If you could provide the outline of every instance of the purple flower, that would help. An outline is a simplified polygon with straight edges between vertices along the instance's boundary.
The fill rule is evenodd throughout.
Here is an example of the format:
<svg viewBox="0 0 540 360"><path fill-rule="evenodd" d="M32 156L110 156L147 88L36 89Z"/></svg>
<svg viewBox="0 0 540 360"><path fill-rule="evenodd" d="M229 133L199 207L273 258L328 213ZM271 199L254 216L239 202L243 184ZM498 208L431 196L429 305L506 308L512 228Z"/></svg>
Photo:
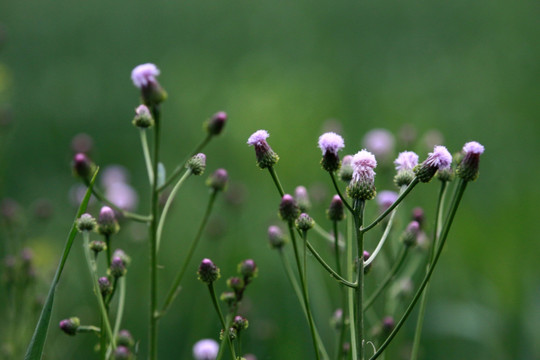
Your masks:
<svg viewBox="0 0 540 360"><path fill-rule="evenodd" d="M194 345L193 350L193 355L196 360L216 360L219 350L219 344L215 340L211 339L204 339L199 341Z"/></svg>
<svg viewBox="0 0 540 360"><path fill-rule="evenodd" d="M156 81L155 77L159 75L160 73L159 69L153 63L149 63L139 65L132 70L131 77L133 82L136 87L141 88L148 86L151 83Z"/></svg>
<svg viewBox="0 0 540 360"><path fill-rule="evenodd" d="M463 152L466 154L470 154L481 155L484 151L484 146L479 143L475 141L473 141L466 143L463 147Z"/></svg>
<svg viewBox="0 0 540 360"><path fill-rule="evenodd" d="M362 144L369 150L379 157L388 159L393 153L394 149L394 145L395 141L392 133L385 129L374 129L365 134Z"/></svg>
<svg viewBox="0 0 540 360"><path fill-rule="evenodd" d="M353 172L353 177L352 182L358 182L363 181L373 185L375 173L373 169L377 166L377 162L373 154L364 149L360 151L354 155L352 160Z"/></svg>
<svg viewBox="0 0 540 360"><path fill-rule="evenodd" d="M438 170L449 169L452 162L452 157L445 146L439 146L434 146L434 151L428 154L428 158L424 161L424 165L431 167L437 168Z"/></svg>
<svg viewBox="0 0 540 360"><path fill-rule="evenodd" d="M396 166L396 170L400 171L401 170L413 170L415 166L419 165L418 164L418 160L419 158L417 154L411 151L405 151L400 153L394 162L395 166Z"/></svg>
<svg viewBox="0 0 540 360"><path fill-rule="evenodd" d="M479 162L480 156L484 151L484 147L477 142L473 141L465 144L463 150L464 155L462 160L458 166L457 171L458 176L466 181L474 181L478 177L479 171Z"/></svg>
<svg viewBox="0 0 540 360"><path fill-rule="evenodd" d="M338 151L344 148L344 142L343 138L339 135L333 132L329 132L322 134L319 138L318 143L318 147L321 149L323 157L328 152L332 153L333 155L337 156Z"/></svg>
<svg viewBox="0 0 540 360"><path fill-rule="evenodd" d="M257 165L262 169L271 167L275 165L279 159L279 157L271 148L265 140L269 137L269 133L265 130L258 130L249 137L247 144L254 147L257 161Z"/></svg>
<svg viewBox="0 0 540 360"><path fill-rule="evenodd" d="M248 145L257 147L258 146L262 146L266 143L266 139L269 137L269 133L265 130L258 130L250 136L247 142Z"/></svg>
<svg viewBox="0 0 540 360"><path fill-rule="evenodd" d="M384 211L390 207L397 199L398 198L398 194L397 193L393 191L385 190L386 191L382 191L378 194L376 199L378 204L382 211Z"/></svg>

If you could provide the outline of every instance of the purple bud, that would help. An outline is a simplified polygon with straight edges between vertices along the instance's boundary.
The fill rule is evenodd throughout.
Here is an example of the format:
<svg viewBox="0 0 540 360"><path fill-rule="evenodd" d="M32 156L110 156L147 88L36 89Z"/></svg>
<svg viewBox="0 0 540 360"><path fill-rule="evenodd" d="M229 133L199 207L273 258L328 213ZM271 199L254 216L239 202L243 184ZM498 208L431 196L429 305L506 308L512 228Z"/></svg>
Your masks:
<svg viewBox="0 0 540 360"><path fill-rule="evenodd" d="M131 352L128 347L124 346L118 346L115 351L114 354L114 359L117 360L127 360L132 358L132 356Z"/></svg>
<svg viewBox="0 0 540 360"><path fill-rule="evenodd" d="M206 122L206 129L209 135L219 135L222 131L226 123L227 119L227 115L225 112L221 111L215 114L214 114L212 118Z"/></svg>
<svg viewBox="0 0 540 360"><path fill-rule="evenodd" d="M207 284L210 285L220 277L220 270L210 259L206 258L201 261L198 271L198 279Z"/></svg>
<svg viewBox="0 0 540 360"><path fill-rule="evenodd" d="M115 212L111 208L107 206L103 206L100 211L98 219L98 232L103 235L108 236L115 234L119 231L119 227L118 223L116 219Z"/></svg>
<svg viewBox="0 0 540 360"><path fill-rule="evenodd" d="M65 319L60 321L59 326L62 331L67 334L72 336L76 334L78 329L80 325L80 321L79 318L75 317L70 317L72 318Z"/></svg>
<svg viewBox="0 0 540 360"><path fill-rule="evenodd" d="M279 214L283 221L291 222L294 221L299 215L300 211L293 197L289 194L285 194L282 198L279 208Z"/></svg>
<svg viewBox="0 0 540 360"><path fill-rule="evenodd" d="M422 226L425 220L425 216L424 211L421 207L417 207L413 209L412 216L413 220L419 223L420 226Z"/></svg>
<svg viewBox="0 0 540 360"><path fill-rule="evenodd" d="M285 238L283 233L281 229L277 226L272 225L268 229L268 235L269 241L271 248L278 249L282 248L285 243Z"/></svg>
<svg viewBox="0 0 540 360"><path fill-rule="evenodd" d="M329 220L334 221L340 221L344 219L345 217L345 211L344 204L339 195L334 195L331 202L329 207L327 210L327 216Z"/></svg>
<svg viewBox="0 0 540 360"><path fill-rule="evenodd" d="M110 292L111 294L113 289L108 277L100 277L98 280L98 284L100 291L100 292L102 295L104 297L110 294Z"/></svg>
<svg viewBox="0 0 540 360"><path fill-rule="evenodd" d="M242 262L238 265L238 273L239 273L246 279L250 279L256 277L257 275L258 270L255 262L251 259L247 259Z"/></svg>
<svg viewBox="0 0 540 360"><path fill-rule="evenodd" d="M305 213L301 213L297 219L295 221L295 225L298 229L302 231L306 231L314 227L315 222L314 221L309 215Z"/></svg>
<svg viewBox="0 0 540 360"><path fill-rule="evenodd" d="M77 227L80 232L88 231L92 231L95 230L96 226L96 221L90 214L86 213L81 215L79 219L77 221Z"/></svg>
<svg viewBox="0 0 540 360"><path fill-rule="evenodd" d="M307 190L304 186L299 186L295 188L295 200L296 200L299 207L302 212L306 212L310 210L311 204Z"/></svg>
<svg viewBox="0 0 540 360"><path fill-rule="evenodd" d="M83 153L77 153L74 157L72 165L74 173L78 176L84 179L87 179L93 175L94 171L94 165L87 155Z"/></svg>
<svg viewBox="0 0 540 360"><path fill-rule="evenodd" d="M214 172L207 180L206 185L217 191L223 191L226 187L228 180L228 174L226 170L221 168L214 171Z"/></svg>
<svg viewBox="0 0 540 360"><path fill-rule="evenodd" d="M119 331L116 341L118 346L132 347L135 343L135 342L131 334L128 330L124 329Z"/></svg>
<svg viewBox="0 0 540 360"><path fill-rule="evenodd" d="M122 277L127 273L126 264L123 259L119 256L113 256L109 270L111 275L116 278Z"/></svg>

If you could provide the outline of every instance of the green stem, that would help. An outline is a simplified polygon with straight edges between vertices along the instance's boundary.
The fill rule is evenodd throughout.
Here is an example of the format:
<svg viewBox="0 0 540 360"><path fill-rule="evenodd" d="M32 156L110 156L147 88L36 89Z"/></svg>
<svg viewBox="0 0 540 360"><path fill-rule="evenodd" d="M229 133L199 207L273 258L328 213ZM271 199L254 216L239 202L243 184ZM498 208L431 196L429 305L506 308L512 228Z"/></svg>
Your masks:
<svg viewBox="0 0 540 360"><path fill-rule="evenodd" d="M393 224L393 223L396 213L397 208L393 211L387 224L384 232L376 248L370 256L364 263L364 267L365 267L371 264L375 259L378 254L382 248L387 239Z"/></svg>
<svg viewBox="0 0 540 360"><path fill-rule="evenodd" d="M149 150L147 138L146 129L142 128L140 130L140 138L144 157L147 171L149 180L149 183L152 184L154 180L154 175L152 163Z"/></svg>
<svg viewBox="0 0 540 360"><path fill-rule="evenodd" d="M467 183L466 181L460 180L452 201L452 203L440 237L440 243L432 263L420 286L404 314L388 337L373 356L368 360L374 360L378 358L386 348L395 336L402 326L412 311L428 283L435 268L444 246L451 226L466 187Z"/></svg>
<svg viewBox="0 0 540 360"><path fill-rule="evenodd" d="M408 195L419 182L418 178L416 177L415 177L408 186L399 196L393 204L387 209L374 221L369 225L361 229L361 232L365 233L377 225L400 204L403 199Z"/></svg>
<svg viewBox="0 0 540 360"><path fill-rule="evenodd" d="M329 173L335 189L338 195L342 201L343 203L351 213L352 215L354 212L354 210L346 200L346 199L342 194L336 181L335 176L333 172L329 172Z"/></svg>
<svg viewBox="0 0 540 360"><path fill-rule="evenodd" d="M285 194L285 193L273 166L269 166L268 169L275 184L282 198Z"/></svg>
<svg viewBox="0 0 540 360"><path fill-rule="evenodd" d="M356 325L354 319L354 315L355 311L354 309L355 303L354 301L355 289L349 287L348 292L348 305L349 323L350 331L351 351L352 359L357 360L358 356L357 354L356 333ZM354 272L353 242L352 236L353 230L353 224L352 217L347 217L347 254L346 258L347 272L349 279L353 280Z"/></svg>
<svg viewBox="0 0 540 360"><path fill-rule="evenodd" d="M223 335L222 344L220 347L219 353L217 359L220 359L222 355L223 342L227 341L229 347L231 352L232 359L236 360L236 356L234 348L229 335L230 324L232 319L229 313L227 317L227 321L225 321L223 314L219 305L217 299L213 285L211 282L208 286L213 305L219 317L219 319L223 328Z"/></svg>
<svg viewBox="0 0 540 360"><path fill-rule="evenodd" d="M337 274L341 276L342 272L341 270L340 253L338 237L338 228L337 221L333 221L333 225L334 245L334 252L336 263Z"/></svg>
<svg viewBox="0 0 540 360"><path fill-rule="evenodd" d="M101 329L98 327L90 325L86 326L79 326L77 329L77 333L94 333L98 335L99 336Z"/></svg>
<svg viewBox="0 0 540 360"><path fill-rule="evenodd" d="M354 217L357 246L357 256L358 262L357 277L356 281L357 285L355 289L356 299L356 304L355 315L357 327L357 344L360 360L364 360L364 327L363 304L364 280L364 263L363 259L364 243L364 232L361 231L363 224L365 201L361 200L356 200L354 203Z"/></svg>
<svg viewBox="0 0 540 360"><path fill-rule="evenodd" d="M149 360L157 360L157 325L158 317L156 316L157 306L157 269L157 236L158 214L159 206L158 208L159 194L155 176L151 186L151 208L152 220L150 224L150 303L149 326ZM158 105L152 105L152 111L155 122L154 130L153 169L153 175L158 173L157 167L159 162L160 144L160 132L161 128L160 113Z"/></svg>
<svg viewBox="0 0 540 360"><path fill-rule="evenodd" d="M316 259L331 276L339 282L344 285L348 287L355 288L357 287L357 283L353 283L347 280L342 277L327 264L318 253L315 249L310 242L306 241L306 244L311 253L313 254Z"/></svg>
<svg viewBox="0 0 540 360"><path fill-rule="evenodd" d="M300 279L301 286L303 294L303 298L308 316L308 321L312 337L314 347L316 355L316 359L319 360L320 358L319 345L317 339L315 335L315 328L314 324L313 317L310 307L307 289L307 285L305 282L305 274L303 274L300 258L298 252L296 238L293 228L293 224L292 221L288 221L288 226L291 239L292 239L295 258ZM307 241L304 242L307 244Z"/></svg>
<svg viewBox="0 0 540 360"><path fill-rule="evenodd" d="M164 315L167 311L174 300L178 294L180 290L180 285L186 270L204 230L207 223L215 201L218 191L213 191L210 196L208 204L201 223L198 230L196 235L191 244L187 254L186 258L183 263L182 267L175 279L169 291L161 311L159 313L160 317Z"/></svg>
<svg viewBox="0 0 540 360"><path fill-rule="evenodd" d="M139 222L149 223L152 219L150 216L146 216L130 212L123 209L119 207L106 198L104 194L100 190L95 187L92 187L92 194L100 201L106 204L115 210L119 213L124 217ZM85 179L85 185L89 185L88 181Z"/></svg>
<svg viewBox="0 0 540 360"><path fill-rule="evenodd" d="M335 246L335 239L334 235L331 234L325 230L316 222L315 223L313 229L318 234L329 242L330 244ZM345 244L342 240L340 242L338 238L338 245L340 249L344 249L345 248Z"/></svg>
<svg viewBox="0 0 540 360"><path fill-rule="evenodd" d="M196 154L201 152L204 147L208 144L212 137L209 133L203 140L190 154L173 172L166 180L162 185L158 187L157 192L161 192L173 182L176 177L180 174L185 167L188 160Z"/></svg>
<svg viewBox="0 0 540 360"><path fill-rule="evenodd" d="M156 252L159 250L161 239L162 232L165 221L167 215L171 205L178 191L182 185L185 180L193 173L188 169L175 185L167 199L167 200L160 216L160 217L157 229L156 242L157 242L156 247Z"/></svg>
<svg viewBox="0 0 540 360"><path fill-rule="evenodd" d="M108 338L111 345L110 346L115 350L116 346L114 342L114 337L110 325L107 312L105 306L99 287L97 279L97 269L95 261L93 259L89 245L89 232L87 231L82 232L83 238L83 244L85 257L88 269L92 280L93 286L93 291L97 299L98 303L99 309L105 330L105 333Z"/></svg>
<svg viewBox="0 0 540 360"><path fill-rule="evenodd" d="M428 270L432 263L435 252L434 250L438 242L438 233L442 217L444 200L447 187L447 182L442 180L437 203L435 223L433 233L433 238L431 246L429 259L426 271ZM420 346L420 342L427 303L427 296L429 288L429 284L427 284L421 300L418 315L416 328L413 342L413 346L411 354L411 360L416 360L418 357Z"/></svg>
<svg viewBox="0 0 540 360"><path fill-rule="evenodd" d="M399 256L398 257L398 261L394 262L393 266L383 281L374 292L367 300L364 305L363 309L364 313L373 304L376 299L395 277L403 264L407 254L410 247L404 246Z"/></svg>

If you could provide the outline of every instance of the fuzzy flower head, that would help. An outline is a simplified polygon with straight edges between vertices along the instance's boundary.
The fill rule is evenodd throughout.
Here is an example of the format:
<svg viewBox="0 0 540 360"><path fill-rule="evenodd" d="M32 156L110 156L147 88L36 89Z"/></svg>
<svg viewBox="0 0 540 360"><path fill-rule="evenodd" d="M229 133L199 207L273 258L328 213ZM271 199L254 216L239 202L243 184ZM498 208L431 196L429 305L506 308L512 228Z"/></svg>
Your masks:
<svg viewBox="0 0 540 360"><path fill-rule="evenodd" d="M377 166L377 162L373 154L364 149L353 156L352 163L353 170L352 179L348 187L347 186L348 195L352 198L363 200L370 200L374 198L376 194L374 182L375 174L374 168Z"/></svg>
<svg viewBox="0 0 540 360"><path fill-rule="evenodd" d="M193 347L193 355L195 360L216 360L219 350L219 344L215 340L211 339L204 339L197 342Z"/></svg>
<svg viewBox="0 0 540 360"><path fill-rule="evenodd" d="M390 160L394 152L394 148L395 140L393 134L389 131L385 129L374 129L365 134L362 144L370 151L378 157L385 160Z"/></svg>
<svg viewBox="0 0 540 360"><path fill-rule="evenodd" d="M457 175L461 178L466 181L474 181L478 177L479 171L479 160L480 156L484 151L484 146L477 142L473 141L466 143L463 147L463 158L459 164L457 170Z"/></svg>
<svg viewBox="0 0 540 360"><path fill-rule="evenodd" d="M154 64L150 63L145 63L147 64L142 64L137 66L132 70L131 77L133 82L136 87L141 88L148 86L152 82L156 82L156 77L160 74L160 70Z"/></svg>
<svg viewBox="0 0 540 360"><path fill-rule="evenodd" d="M324 170L329 172L333 172L338 170L340 166L340 161L338 153L344 146L344 142L343 138L339 135L333 132L327 132L319 137L318 145L322 152L322 156L321 164Z"/></svg>
<svg viewBox="0 0 540 360"><path fill-rule="evenodd" d="M438 170L449 170L452 162L452 157L445 146L435 146L433 152L429 153L427 159L423 163L419 165L415 168L415 172L417 176L420 181L426 183L430 181Z"/></svg>
<svg viewBox="0 0 540 360"><path fill-rule="evenodd" d="M419 157L418 156L415 152L409 151L405 151L400 153L394 162L397 171L404 170L413 170L416 165L418 165L418 161Z"/></svg>
<svg viewBox="0 0 540 360"><path fill-rule="evenodd" d="M268 144L266 140L269 136L269 133L265 130L258 130L249 137L247 144L255 148L256 157L259 168L263 169L271 167L275 165L279 159L279 157L271 148Z"/></svg>

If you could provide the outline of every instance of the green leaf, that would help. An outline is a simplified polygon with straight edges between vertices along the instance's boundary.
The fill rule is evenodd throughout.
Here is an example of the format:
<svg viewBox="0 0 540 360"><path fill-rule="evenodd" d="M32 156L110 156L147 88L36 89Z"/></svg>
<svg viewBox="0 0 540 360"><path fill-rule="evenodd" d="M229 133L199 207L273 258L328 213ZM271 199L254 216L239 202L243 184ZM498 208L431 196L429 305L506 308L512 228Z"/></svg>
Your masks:
<svg viewBox="0 0 540 360"><path fill-rule="evenodd" d="M67 239L62 256L51 285L43 308L29 345L25 355L25 360L40 360L42 356L44 346L48 331L54 300L55 291L74 240L77 234L76 221L86 210L92 192L92 188L95 182L99 169L98 167L90 183L83 200L78 210Z"/></svg>

